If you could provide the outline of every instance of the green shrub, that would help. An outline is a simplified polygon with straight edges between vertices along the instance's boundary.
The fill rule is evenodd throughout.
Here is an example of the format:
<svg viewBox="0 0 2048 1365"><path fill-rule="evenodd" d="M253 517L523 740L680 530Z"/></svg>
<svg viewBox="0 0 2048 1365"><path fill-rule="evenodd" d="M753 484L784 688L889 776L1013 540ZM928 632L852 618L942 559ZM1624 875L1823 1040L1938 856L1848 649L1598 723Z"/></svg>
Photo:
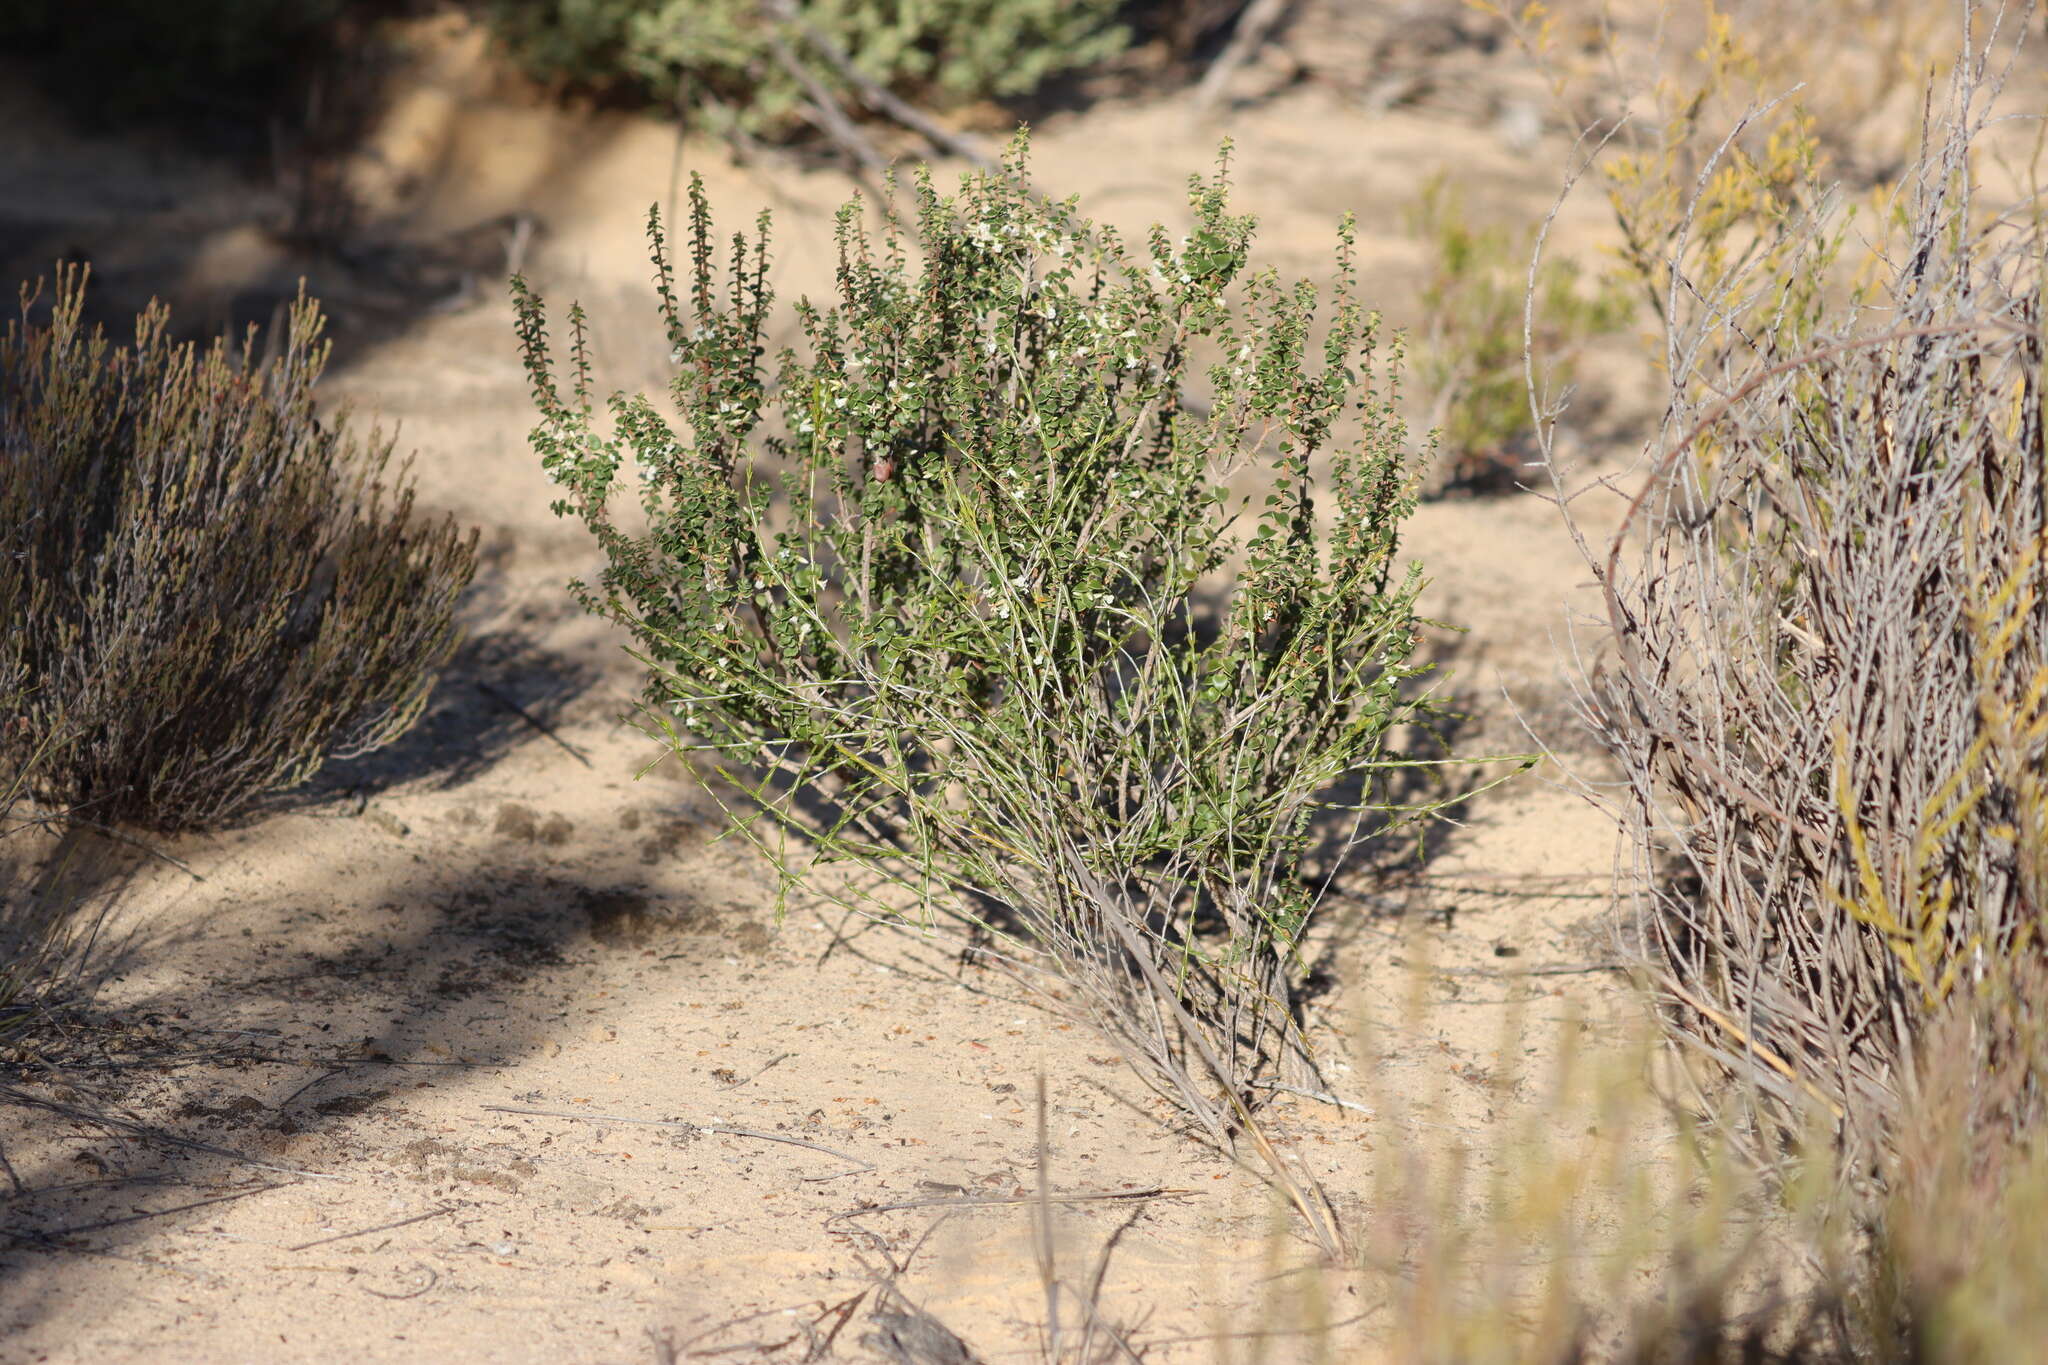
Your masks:
<svg viewBox="0 0 2048 1365"><path fill-rule="evenodd" d="M173 830L219 824L262 795L306 779L331 755L358 752L392 740L415 719L453 642L452 611L474 572L474 536L416 514L403 472L391 477L389 440L351 436L345 418L316 419L312 390L328 356L317 306L301 297L274 359L258 363L253 331L241 352L172 343L167 309L155 304L139 317L132 346L82 328L85 274L60 270L49 325L31 322L29 293L0 341L0 524L16 548L0 562L0 671L17 668L26 692L0 757L39 756L31 781L40 797L93 818Z"/></svg>
<svg viewBox="0 0 2048 1365"><path fill-rule="evenodd" d="M805 97L802 85L774 56L779 41L823 84L857 105L836 69L812 47L798 27L777 20L762 6L719 0L495 0L493 26L515 59L539 77L591 88L629 89L645 99L702 110L712 100L750 131L788 132ZM1028 93L1055 75L1096 63L1124 47L1129 35L1113 21L1121 5L1113 0L804 0L800 18L849 56L863 75L888 88L929 101L952 103Z"/></svg>
<svg viewBox="0 0 2048 1365"><path fill-rule="evenodd" d="M539 301L517 283L522 338L541 413L534 446L609 560L585 605L629 628L650 672L646 714L678 746L716 748L759 806L740 826L798 832L851 879L812 884L882 914L941 907L994 934L1002 955L1120 1040L1142 1073L1221 1135L1239 1122L1258 1068L1303 1046L1292 1016L1302 932L1320 896L1303 878L1304 851L1327 817L1405 819L1429 806L1396 807L1387 785L1414 765L1393 741L1430 710L1415 694L1418 569L1396 572L1399 526L1414 504L1412 468L1378 323L1352 298L1350 228L1343 229L1334 300L1320 319L1317 288L1246 271L1253 221L1228 212L1224 179L1193 183L1194 230L1176 246L1160 228L1142 253L1026 188L1021 143L1000 172L971 178L949 199L918 178L915 256L893 219L877 239L851 204L839 216L838 301L796 305L805 345L765 365L767 237L734 239L722 290L708 204L693 185L687 269L677 285L657 220L651 227L679 426L643 396L615 395L600 421L580 313L572 309L571 393L558 391ZM610 506L630 456L649 530L627 531ZM1232 478L1272 488L1258 515L1225 495ZM1205 380L1209 407L1191 410L1187 388Z"/></svg>

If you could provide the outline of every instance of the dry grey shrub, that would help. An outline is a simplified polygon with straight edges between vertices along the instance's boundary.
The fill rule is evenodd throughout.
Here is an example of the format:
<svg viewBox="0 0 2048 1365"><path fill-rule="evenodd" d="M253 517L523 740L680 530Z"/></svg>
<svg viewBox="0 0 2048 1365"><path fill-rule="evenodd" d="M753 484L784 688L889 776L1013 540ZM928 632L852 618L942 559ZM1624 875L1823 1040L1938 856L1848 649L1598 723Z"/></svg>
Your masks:
<svg viewBox="0 0 2048 1365"><path fill-rule="evenodd" d="M2048 516L2041 383L2044 225L2030 207L1992 212L1972 166L2003 76L1989 58L2014 16L1970 8L1962 60L1884 219L1893 231L1872 253L1883 283L1848 295L1816 284L1845 274L1852 221L1844 207L1814 183L1788 203L1797 250L1752 255L1748 269L1689 270L1688 234L1678 234L1665 313L1671 399L1646 482L1612 544L1580 541L1605 586L1611 638L1583 698L1623 769L1621 806L1638 866L1642 946L1655 994L1684 1044L1748 1090L1744 1127L1757 1155L1772 1155L1819 1114L1849 1155L1880 1152L1921 1083L1915 1048L1932 1021L1991 992L2006 992L2015 1024L2045 1003L2012 983L2037 980L2047 846L2042 766L2048 733ZM2010 1050L1980 1030L1974 1064L1986 1085ZM1699 178L1745 171L1735 135ZM1720 281L1689 295L1687 281Z"/></svg>
<svg viewBox="0 0 2048 1365"><path fill-rule="evenodd" d="M454 642L453 609L474 573L474 535L417 514L403 468L390 470L391 442L372 431L367 443L314 413L313 389L328 357L317 305L301 297L270 359L257 358L254 331L240 350L173 343L167 309L158 303L139 316L133 345L119 346L81 324L86 272L60 268L49 324L32 322L30 290L0 343L0 524L11 550L0 562L0 670L17 670L24 691L0 745L0 759L36 758L31 788L40 799L94 820L177 830L221 824L263 795L307 779L328 757L364 751L394 739L415 720Z"/></svg>

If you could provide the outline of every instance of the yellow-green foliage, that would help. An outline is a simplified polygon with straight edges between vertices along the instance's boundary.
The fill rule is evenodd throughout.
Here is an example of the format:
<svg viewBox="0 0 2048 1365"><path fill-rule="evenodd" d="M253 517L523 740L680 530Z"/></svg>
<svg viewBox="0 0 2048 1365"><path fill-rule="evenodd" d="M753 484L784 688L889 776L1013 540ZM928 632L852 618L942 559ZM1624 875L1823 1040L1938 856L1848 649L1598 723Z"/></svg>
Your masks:
<svg viewBox="0 0 2048 1365"><path fill-rule="evenodd" d="M1816 320L1827 289L1875 283L1872 263L1882 256L1883 217L1846 218L1846 201L1881 205L1913 164L1923 98L1944 80L1960 40L1964 5L1957 0L1671 0L1621 11L1601 0L1470 0L1502 20L1548 80L1558 114L1567 126L1607 139L1592 166L1618 229L1614 276L1638 288L1659 315L1706 297L1723 305L1713 323L1717 345L1767 326L1783 339ZM1976 29L1994 63L2003 59L2022 24L2009 20L1996 35L1982 18ZM1824 219L1834 237L1823 244L1813 235Z"/></svg>

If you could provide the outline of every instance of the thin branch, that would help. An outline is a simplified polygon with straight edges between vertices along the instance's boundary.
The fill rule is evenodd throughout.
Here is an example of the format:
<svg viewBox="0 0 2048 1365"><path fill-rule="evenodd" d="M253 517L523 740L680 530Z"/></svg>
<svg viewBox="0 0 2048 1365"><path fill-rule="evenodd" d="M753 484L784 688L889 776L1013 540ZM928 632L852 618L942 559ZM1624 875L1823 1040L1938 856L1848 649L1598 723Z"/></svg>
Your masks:
<svg viewBox="0 0 2048 1365"><path fill-rule="evenodd" d="M593 767L589 758L565 740L556 730L533 715L530 711L490 684L478 680L474 686L488 698L514 715L559 746L587 768Z"/></svg>
<svg viewBox="0 0 2048 1365"><path fill-rule="evenodd" d="M454 1212L460 1206L451 1204L441 1206L423 1213L406 1218L366 1228L325 1237L286 1248L289 1252L296 1252L411 1225Z"/></svg>
<svg viewBox="0 0 2048 1365"><path fill-rule="evenodd" d="M1293 0L1250 0L1238 17L1231 40L1206 73L1195 94L1195 104L1198 111L1207 113L1219 103L1232 76L1254 56L1291 6Z"/></svg>
<svg viewBox="0 0 2048 1365"><path fill-rule="evenodd" d="M792 0L764 0L765 11L794 28L807 45L825 59L856 92L870 109L920 134L937 150L955 155L982 169L994 169L994 160L974 141L942 125L898 97L860 71L847 52L830 37L804 18Z"/></svg>

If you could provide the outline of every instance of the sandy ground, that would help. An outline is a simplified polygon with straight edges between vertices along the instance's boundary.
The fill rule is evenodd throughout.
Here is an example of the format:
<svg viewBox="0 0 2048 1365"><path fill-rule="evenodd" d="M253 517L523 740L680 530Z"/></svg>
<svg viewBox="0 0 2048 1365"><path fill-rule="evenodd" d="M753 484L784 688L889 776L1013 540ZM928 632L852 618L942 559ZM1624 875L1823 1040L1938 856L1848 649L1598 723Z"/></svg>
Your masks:
<svg viewBox="0 0 2048 1365"><path fill-rule="evenodd" d="M536 1361L895 1359L885 1337L914 1303L989 1361L1032 1358L1047 1318L1028 1201L1042 1166L1055 1193L1057 1272L1076 1284L1103 1269L1101 1304L1161 1361L1239 1358L1245 1332L1301 1322L1303 1294L1344 1325L1319 1345L1273 1337L1265 1359L1364 1359L1385 1313L1373 1281L1325 1268L1256 1172L1195 1142L1092 1034L1025 1003L942 936L842 922L798 898L778 916L769 869L719 832L715 808L658 748L622 722L637 680L611 629L582 617L561 584L595 566L583 533L549 515L506 303L450 250L433 280L389 275L379 288L435 291L399 310L367 284L335 290L343 347L329 396L401 426L427 504L482 526L487 565L466 614L468 643L421 730L395 749L323 777L319 798L242 830L163 846L190 870L128 854L108 928L118 954L100 1000L101 1088L26 1078L78 1112L0 1111L11 1175L0 1260L0 1361ZM1611 977L1512 973L1597 961L1613 829L1551 766L1472 805L1417 876L1333 901L1322 932L1340 984L1317 1020L1334 1084L1373 1116L1285 1095L1269 1111L1275 1143L1319 1180L1354 1231L1370 1221L1374 1153L1459 1132L1483 1144L1496 1104L1505 1002L1524 995L1536 1053L1560 1020L1612 1004ZM672 129L646 120L565 116L496 92L454 44L431 48L351 173L399 242L494 241L531 216L523 262L550 296L593 304L608 375L626 386L661 382L645 310L644 207L670 195L680 155ZM1262 256L1289 271L1323 271L1338 214L1361 212L1368 291L1411 306L1415 252L1399 216L1425 175L1448 168L1485 212L1537 216L1550 205L1563 144L1531 123L1528 83L1503 64L1395 108L1344 50L1372 46L1335 5L1244 78L1250 101L1228 116L1242 200L1262 216ZM1467 745L1522 749L1514 707L1571 755L1558 646L1585 572L1547 504L1512 496L1426 504L1408 540L1434 579L1427 610L1470 631L1438 641L1460 694L1487 708ZM111 238L125 211L183 214L177 296L228 312L283 290L304 261L222 207L241 181L53 127L49 139L9 144L4 169L22 184L53 147L115 175L156 208L112 207L82 180L14 210L15 244ZM1180 220L1185 176L1209 166L1218 132L1177 95L1119 99L1041 121L1037 177L1125 228ZM829 211L848 191L844 177L775 163L736 169L719 146L681 145L730 225L773 208L785 296L829 280ZM162 268L165 237L108 256L115 283ZM1425 1022L1404 1017L1415 960L1439 965ZM87 1121L111 1092L151 1139ZM1597 204L1567 214L1567 238L1591 240ZM1041 1151L1034 1089L1042 1074L1050 1097ZM1438 1095L1437 1129L1402 1115Z"/></svg>

